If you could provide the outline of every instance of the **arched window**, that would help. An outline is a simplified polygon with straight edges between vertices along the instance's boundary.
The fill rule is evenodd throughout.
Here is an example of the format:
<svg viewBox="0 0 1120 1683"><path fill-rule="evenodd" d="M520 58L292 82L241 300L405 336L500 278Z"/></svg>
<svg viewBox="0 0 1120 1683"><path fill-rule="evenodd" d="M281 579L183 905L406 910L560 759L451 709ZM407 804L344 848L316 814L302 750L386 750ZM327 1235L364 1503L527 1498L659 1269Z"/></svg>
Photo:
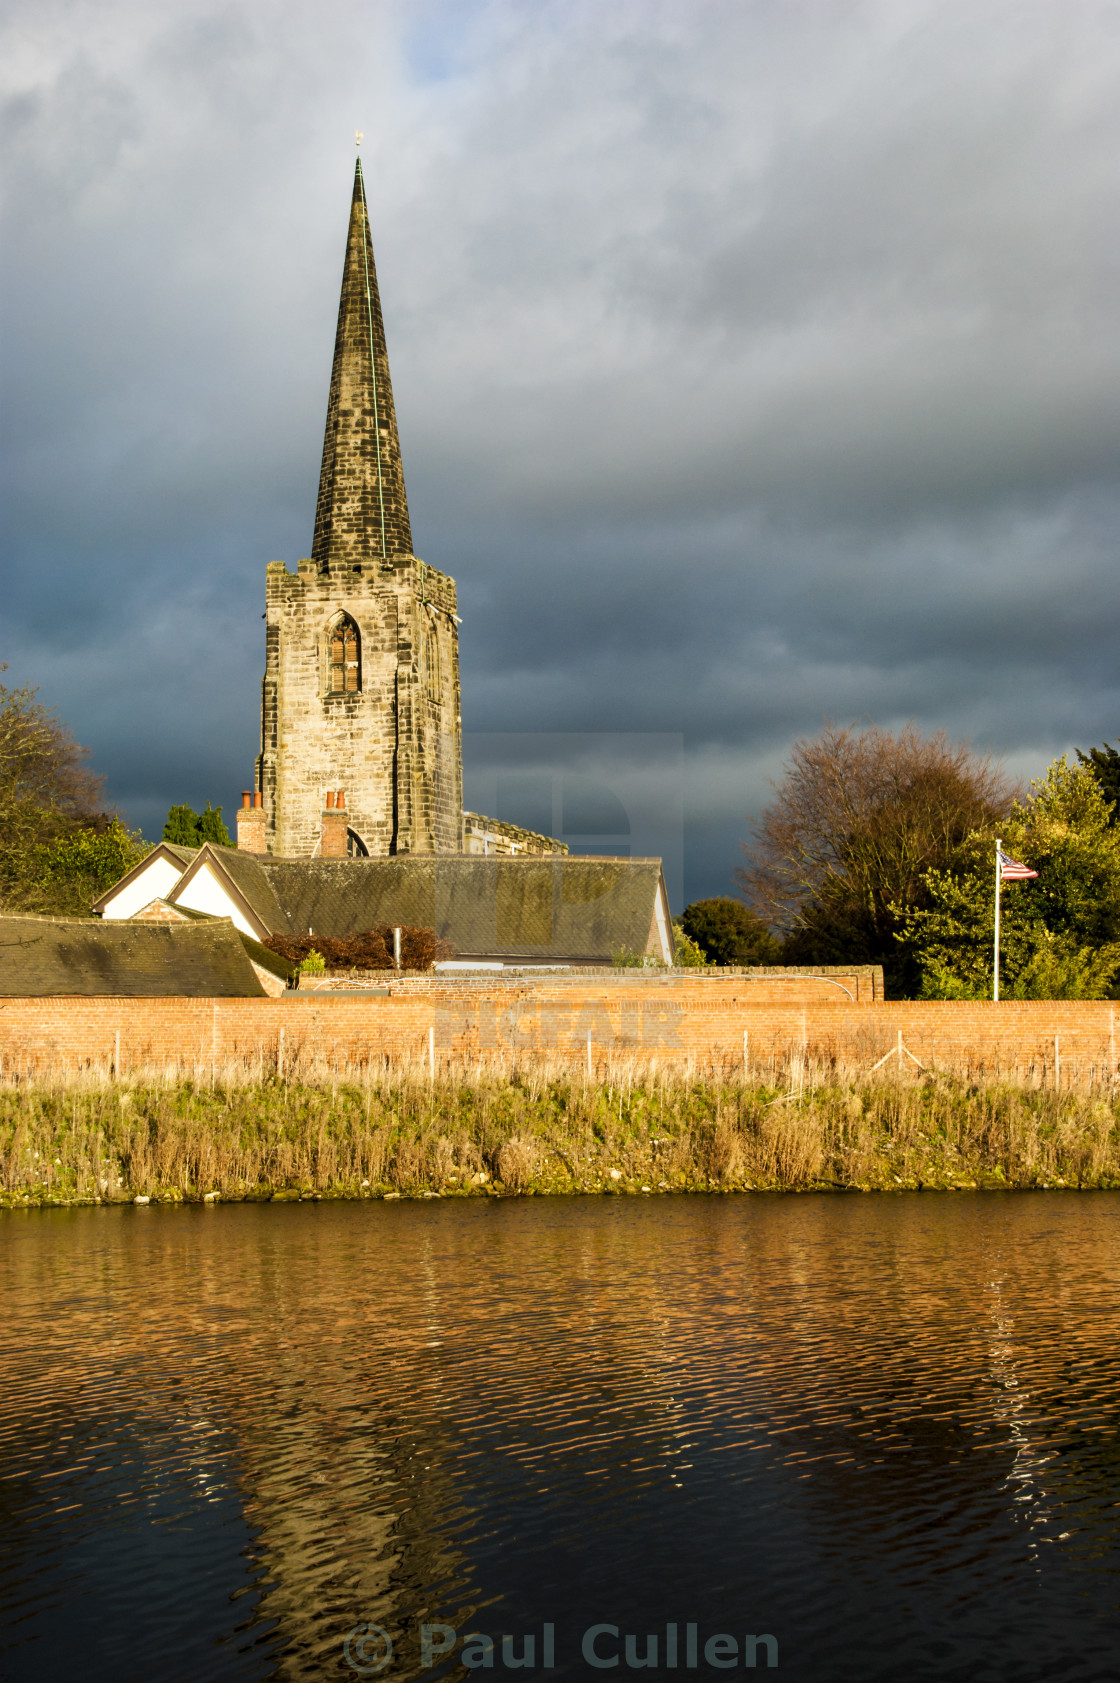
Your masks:
<svg viewBox="0 0 1120 1683"><path fill-rule="evenodd" d="M347 828L347 853L349 857L369 857L368 848L360 836L352 829Z"/></svg>
<svg viewBox="0 0 1120 1683"><path fill-rule="evenodd" d="M357 692L361 686L360 655L360 640L357 626L349 616L342 614L332 627L329 636L328 693L332 694Z"/></svg>

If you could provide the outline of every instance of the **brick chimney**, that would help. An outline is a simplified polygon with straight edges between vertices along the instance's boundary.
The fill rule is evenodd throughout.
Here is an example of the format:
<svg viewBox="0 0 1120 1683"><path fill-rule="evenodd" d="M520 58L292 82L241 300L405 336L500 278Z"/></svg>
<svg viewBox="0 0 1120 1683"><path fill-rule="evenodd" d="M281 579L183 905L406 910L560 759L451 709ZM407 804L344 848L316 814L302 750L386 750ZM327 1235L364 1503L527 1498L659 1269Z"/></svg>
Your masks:
<svg viewBox="0 0 1120 1683"><path fill-rule="evenodd" d="M321 836L320 855L324 858L346 858L348 853L348 825L344 791L329 791L326 795L325 807L321 816Z"/></svg>
<svg viewBox="0 0 1120 1683"><path fill-rule="evenodd" d="M265 833L265 815L262 794L242 791L242 806L237 813L237 845L239 850L262 854L266 852Z"/></svg>

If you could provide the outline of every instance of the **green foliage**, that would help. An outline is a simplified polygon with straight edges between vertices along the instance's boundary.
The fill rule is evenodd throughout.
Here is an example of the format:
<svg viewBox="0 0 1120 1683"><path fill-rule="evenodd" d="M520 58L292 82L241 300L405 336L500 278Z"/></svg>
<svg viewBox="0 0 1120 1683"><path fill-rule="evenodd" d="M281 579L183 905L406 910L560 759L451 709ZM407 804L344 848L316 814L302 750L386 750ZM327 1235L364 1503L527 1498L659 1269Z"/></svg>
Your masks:
<svg viewBox="0 0 1120 1683"><path fill-rule="evenodd" d="M1106 742L1099 748L1091 748L1087 756L1077 749L1079 763L1090 768L1100 787L1105 800L1111 806L1110 823L1114 826L1120 824L1120 753Z"/></svg>
<svg viewBox="0 0 1120 1683"><path fill-rule="evenodd" d="M140 835L126 830L117 816L104 810L102 780L86 767L86 751L77 744L65 726L38 701L36 688L11 689L0 683L0 904L5 912L89 917L92 902L147 851Z"/></svg>
<svg viewBox="0 0 1120 1683"><path fill-rule="evenodd" d="M323 973L326 969L326 960L318 950L312 949L302 961L299 967L302 972L311 973Z"/></svg>
<svg viewBox="0 0 1120 1683"><path fill-rule="evenodd" d="M232 840L222 820L222 807L213 808L208 800L205 810L201 814L197 813L188 805L177 805L170 808L163 832L163 840L173 845L196 848L207 842L223 846L232 846Z"/></svg>
<svg viewBox="0 0 1120 1683"><path fill-rule="evenodd" d="M128 831L118 818L114 818L102 829L74 828L49 843L39 845L32 854L41 903L52 915L76 917L89 915L93 901L105 892L150 851L139 832Z"/></svg>
<svg viewBox="0 0 1120 1683"><path fill-rule="evenodd" d="M1106 998L1120 969L1120 830L1111 825L1112 811L1091 765L1070 766L1063 755L1034 785L1029 800L1016 803L1001 832L1005 850L1039 872L1038 880L1001 885L1001 998ZM994 931L994 833L971 836L957 869L927 873L928 904L903 918L899 939L908 944L921 978L920 993L925 998L991 998Z"/></svg>
<svg viewBox="0 0 1120 1683"><path fill-rule="evenodd" d="M200 842L209 842L215 845L232 846L232 839L222 819L222 807L213 808L208 800L205 811L198 816L198 831Z"/></svg>
<svg viewBox="0 0 1120 1683"><path fill-rule="evenodd" d="M667 968L662 961L651 955L635 949L628 949L622 948L613 952L611 956L613 966L617 968L638 968L661 969Z"/></svg>
<svg viewBox="0 0 1120 1683"><path fill-rule="evenodd" d="M762 918L740 901L730 897L714 897L691 903L682 914L680 925L685 934L701 949L708 963L724 966L772 965L778 962L780 948Z"/></svg>
<svg viewBox="0 0 1120 1683"><path fill-rule="evenodd" d="M674 949L674 966L686 968L708 968L708 960L703 948L686 933L678 920L673 922Z"/></svg>
<svg viewBox="0 0 1120 1683"><path fill-rule="evenodd" d="M189 805L177 805L170 809L162 834L162 840L173 845L193 848L198 846L198 816Z"/></svg>

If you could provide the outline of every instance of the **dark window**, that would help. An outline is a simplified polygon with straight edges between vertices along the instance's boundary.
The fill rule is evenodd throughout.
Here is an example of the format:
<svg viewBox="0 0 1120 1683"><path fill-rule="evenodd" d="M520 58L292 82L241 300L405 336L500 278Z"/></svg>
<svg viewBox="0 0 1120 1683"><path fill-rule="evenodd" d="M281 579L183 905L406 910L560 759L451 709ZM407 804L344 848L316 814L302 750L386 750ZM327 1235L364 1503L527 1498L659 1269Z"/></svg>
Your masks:
<svg viewBox="0 0 1120 1683"><path fill-rule="evenodd" d="M330 631L328 692L333 693L351 693L360 690L360 647L358 630L354 622L344 615Z"/></svg>
<svg viewBox="0 0 1120 1683"><path fill-rule="evenodd" d="M347 828L347 852L350 857L368 857L368 848L360 836L354 830Z"/></svg>

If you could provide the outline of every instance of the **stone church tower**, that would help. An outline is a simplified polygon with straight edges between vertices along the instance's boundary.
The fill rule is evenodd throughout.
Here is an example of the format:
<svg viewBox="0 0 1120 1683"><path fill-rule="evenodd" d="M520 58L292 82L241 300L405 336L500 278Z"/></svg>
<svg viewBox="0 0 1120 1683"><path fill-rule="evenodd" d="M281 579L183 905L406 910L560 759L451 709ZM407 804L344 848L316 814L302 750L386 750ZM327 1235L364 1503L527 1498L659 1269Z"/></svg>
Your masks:
<svg viewBox="0 0 1120 1683"><path fill-rule="evenodd" d="M312 550L293 575L281 561L267 568L266 667L262 691L261 753L256 764L256 809L245 814L243 847L290 857L321 852L377 855L455 853L463 846L460 701L455 583L414 556L398 435L360 159L355 174Z"/></svg>

